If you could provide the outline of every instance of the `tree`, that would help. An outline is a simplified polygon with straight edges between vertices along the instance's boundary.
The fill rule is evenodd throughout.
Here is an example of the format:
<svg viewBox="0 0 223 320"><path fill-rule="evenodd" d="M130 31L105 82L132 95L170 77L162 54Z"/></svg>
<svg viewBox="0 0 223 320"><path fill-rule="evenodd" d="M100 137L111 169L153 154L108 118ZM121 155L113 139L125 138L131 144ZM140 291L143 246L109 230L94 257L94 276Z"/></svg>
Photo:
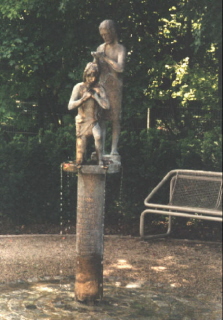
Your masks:
<svg viewBox="0 0 223 320"><path fill-rule="evenodd" d="M98 27L101 21L107 18L117 21L120 33L120 40L127 48L127 60L124 83L122 130L119 149L122 156L124 169L122 178L123 198L122 210L136 216L145 195L145 185L151 187L166 171L177 167L195 169L221 170L221 89L222 85L221 70L221 4L219 0L203 0L198 3L194 0L169 0L165 1L133 0L97 0L20 0L2 0L0 8L0 124L2 128L9 124L18 129L40 133L30 145L31 138L24 135L10 139L3 134L0 149L2 154L7 150L14 150L16 143L22 149L21 176L16 176L16 165L10 158L10 153L6 152L7 156L2 158L1 174L4 175L4 181L9 181L9 174L13 175L22 183L27 177L23 164L29 163L29 170L33 169L30 159L24 150L41 150L43 171L49 167L48 148L56 158L52 166L55 173L62 159L55 156L62 147L64 158L71 157L71 145L75 142L70 133L72 121L67 114L67 105L73 86L81 80L84 67L92 58L90 52L95 50L101 42ZM151 112L151 128L146 130L148 107ZM10 162L12 173L4 169ZM50 140L62 142L53 146ZM39 148L40 141L45 146ZM48 182L49 189L53 186ZM110 199L115 207L114 200ZM63 133L61 140L61 129Z"/></svg>

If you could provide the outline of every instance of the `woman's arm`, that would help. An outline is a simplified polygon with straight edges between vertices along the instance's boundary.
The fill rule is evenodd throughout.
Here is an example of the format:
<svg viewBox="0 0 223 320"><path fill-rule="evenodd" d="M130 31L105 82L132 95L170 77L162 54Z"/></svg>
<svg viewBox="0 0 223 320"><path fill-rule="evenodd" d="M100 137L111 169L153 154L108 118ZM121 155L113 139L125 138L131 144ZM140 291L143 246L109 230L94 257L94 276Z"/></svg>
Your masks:
<svg viewBox="0 0 223 320"><path fill-rule="evenodd" d="M98 59L102 59L108 63L112 68L112 69L118 73L122 73L124 70L126 55L126 50L124 46L120 45L119 46L116 50L117 50L117 61L115 61L107 56L105 53L105 51L100 51L102 48L100 47L96 50L100 50L95 52L91 52L91 53L94 58L94 62L98 63Z"/></svg>
<svg viewBox="0 0 223 320"><path fill-rule="evenodd" d="M126 51L124 47L122 47L120 51L119 49L117 62L109 58L108 56L104 55L103 58L112 68L115 71L119 73L122 73L124 70L125 63Z"/></svg>

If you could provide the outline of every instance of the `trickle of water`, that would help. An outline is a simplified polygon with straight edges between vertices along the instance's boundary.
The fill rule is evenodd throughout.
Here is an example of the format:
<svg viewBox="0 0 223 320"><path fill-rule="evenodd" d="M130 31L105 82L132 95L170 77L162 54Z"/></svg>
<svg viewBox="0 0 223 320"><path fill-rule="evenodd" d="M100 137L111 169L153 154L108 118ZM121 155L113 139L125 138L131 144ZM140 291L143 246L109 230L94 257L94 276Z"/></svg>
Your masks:
<svg viewBox="0 0 223 320"><path fill-rule="evenodd" d="M71 197L70 193L71 183L70 179L74 178L73 177L73 173L63 171L63 162L60 166L60 218L59 222L60 226L60 237L61 235L60 248L61 255L60 262L60 268L59 272L60 276L60 285L63 285L63 249L65 236L70 233L71 225ZM67 217L67 220L64 218Z"/></svg>
<svg viewBox="0 0 223 320"><path fill-rule="evenodd" d="M60 246L60 253L61 251L60 258L61 256L59 269L60 279L60 286L62 286L62 278L63 268L62 264L63 258L63 245L62 241L63 231L63 164L61 164L60 167L60 222L59 220L60 228L60 233L61 237Z"/></svg>
<svg viewBox="0 0 223 320"><path fill-rule="evenodd" d="M102 219L103 223L102 227L103 229L103 237L104 235L104 227L105 211L105 207L106 191L106 182L107 176L107 172L106 170L105 176L105 180L104 195L104 200L103 215ZM101 243L101 251L103 254L104 250L104 239ZM101 262L103 265L103 255L102 258L102 262Z"/></svg>
<svg viewBox="0 0 223 320"><path fill-rule="evenodd" d="M119 212L122 216L123 214L123 166L121 166L121 171L120 182L119 197Z"/></svg>
<svg viewBox="0 0 223 320"><path fill-rule="evenodd" d="M71 220L70 221L71 217L71 203L70 186L70 180L72 177L73 176L72 173L68 172L67 172L66 176L67 184L67 191L69 191L67 202L67 214L68 212L67 226L65 230L65 231L69 233L69 232L71 228L71 224L70 226Z"/></svg>
<svg viewBox="0 0 223 320"><path fill-rule="evenodd" d="M61 164L60 167L60 234L64 233L62 232L63 220L63 164Z"/></svg>

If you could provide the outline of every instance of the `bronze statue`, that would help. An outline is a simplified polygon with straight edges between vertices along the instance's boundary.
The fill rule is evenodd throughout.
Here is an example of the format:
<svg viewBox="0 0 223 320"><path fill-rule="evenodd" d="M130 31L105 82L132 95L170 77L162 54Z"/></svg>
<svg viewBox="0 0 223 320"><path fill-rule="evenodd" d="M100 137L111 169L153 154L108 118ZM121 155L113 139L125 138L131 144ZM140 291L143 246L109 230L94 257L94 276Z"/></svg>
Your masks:
<svg viewBox="0 0 223 320"><path fill-rule="evenodd" d="M100 84L104 87L110 104L110 109L105 111L103 117L101 124L102 131L103 145L104 147L106 129L105 131L105 121L109 119L112 123L112 138L111 155L118 155L118 144L120 133L121 108L122 102L122 89L123 85L122 74L124 70L126 55L126 50L124 46L118 42L118 38L114 21L110 20L104 20L99 27L99 32L105 42L98 47L96 52L91 53L94 58L94 61L98 63L100 70L100 75L99 80Z"/></svg>
<svg viewBox="0 0 223 320"><path fill-rule="evenodd" d="M76 117L76 165L80 167L84 160L86 151L87 143L87 138L93 135L95 143L95 148L97 157L97 161L98 165L103 165L102 156L102 152L103 148L102 143L102 134L99 122L101 115L102 109L109 109L110 106L103 87L98 83L99 71L97 63L89 62L84 71L83 78L83 82L79 83L74 86L68 106L68 111L78 107L78 114Z"/></svg>

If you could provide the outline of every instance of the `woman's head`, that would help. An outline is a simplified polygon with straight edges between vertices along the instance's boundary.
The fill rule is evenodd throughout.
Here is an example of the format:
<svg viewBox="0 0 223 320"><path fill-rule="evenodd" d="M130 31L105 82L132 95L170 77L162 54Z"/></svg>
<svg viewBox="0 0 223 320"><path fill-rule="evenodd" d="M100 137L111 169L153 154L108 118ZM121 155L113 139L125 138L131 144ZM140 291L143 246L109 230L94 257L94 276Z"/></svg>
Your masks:
<svg viewBox="0 0 223 320"><path fill-rule="evenodd" d="M113 42L118 40L117 33L117 31L115 23L113 20L104 20L99 26L99 30L100 34L105 42L106 43L113 43Z"/></svg>

